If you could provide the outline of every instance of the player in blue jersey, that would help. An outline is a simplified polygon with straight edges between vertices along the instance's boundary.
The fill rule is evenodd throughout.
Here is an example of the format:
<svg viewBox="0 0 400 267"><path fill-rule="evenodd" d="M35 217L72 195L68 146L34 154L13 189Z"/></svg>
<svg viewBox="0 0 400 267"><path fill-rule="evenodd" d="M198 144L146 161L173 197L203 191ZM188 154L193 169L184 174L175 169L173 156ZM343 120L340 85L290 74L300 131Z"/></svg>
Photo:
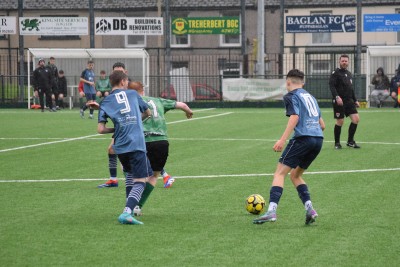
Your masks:
<svg viewBox="0 0 400 267"><path fill-rule="evenodd" d="M82 72L80 79L80 81L84 83L84 92L87 102L82 106L80 110L80 114L81 118L84 118L84 112L88 107L90 103L95 101L96 100L95 79L95 74L93 70L94 64L93 60L89 60L87 64L87 68ZM89 118L93 120L93 113L94 109L90 108L90 113Z"/></svg>
<svg viewBox="0 0 400 267"><path fill-rule="evenodd" d="M113 89L108 97L105 98L100 105L98 119L98 133L103 134L110 133L114 133L114 140L113 149L117 155L125 171L131 174L133 178L131 186L127 184L126 190L130 193L126 199L126 204L122 214L119 216L118 221L123 224L144 224L132 217L133 208L138 204L145 187L146 179L154 174L146 155L146 147L144 137L142 121L142 113L146 118L152 115L147 105L138 94L135 90L126 90L128 83L128 77L124 72L118 71L114 71L110 76L110 82ZM109 117L112 121L115 128L109 128L105 126Z"/></svg>
<svg viewBox="0 0 400 267"><path fill-rule="evenodd" d="M304 73L294 68L287 74L286 85L288 92L284 97L284 101L286 109L286 115L289 119L286 129L279 140L273 145L273 149L276 153L282 151L286 141L291 133L294 131L294 135L289 141L279 160L273 179L272 186L270 190L270 194L268 211L260 217L253 220L253 223L260 224L267 222L273 222L277 220L276 210L283 191L285 177L290 171L290 179L297 190L300 198L304 205L306 212L306 225L313 223L318 215L313 207L307 185L301 176L317 156L322 148L323 138L323 131L325 127L317 101L312 95L302 88L304 83Z"/></svg>
<svg viewBox="0 0 400 267"><path fill-rule="evenodd" d="M108 148L108 165L109 169L110 177L106 182L101 184L96 187L100 188L111 188L118 187L117 170L117 157L112 147L114 142L114 139L112 138L111 142ZM164 183L164 187L167 188L171 187L175 179L171 176L164 169L160 172L163 177ZM115 71L122 71L126 73L127 72L125 66L125 64L121 62L117 62L113 64L112 70ZM129 174L125 173L127 179L130 179Z"/></svg>

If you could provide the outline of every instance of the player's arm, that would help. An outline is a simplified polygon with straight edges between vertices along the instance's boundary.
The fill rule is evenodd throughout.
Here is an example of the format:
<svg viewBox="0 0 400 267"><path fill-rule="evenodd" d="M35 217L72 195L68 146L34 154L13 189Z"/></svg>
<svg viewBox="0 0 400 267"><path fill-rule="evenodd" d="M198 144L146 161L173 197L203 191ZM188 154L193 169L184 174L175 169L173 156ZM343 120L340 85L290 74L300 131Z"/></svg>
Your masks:
<svg viewBox="0 0 400 267"><path fill-rule="evenodd" d="M175 108L178 109L179 109L185 112L188 119L192 118L193 114L193 111L188 107L186 103L180 102L176 102Z"/></svg>
<svg viewBox="0 0 400 267"><path fill-rule="evenodd" d="M97 131L99 134L103 134L114 133L115 129L116 128L110 128L106 127L106 126L105 122L99 122L98 125Z"/></svg>
<svg viewBox="0 0 400 267"><path fill-rule="evenodd" d="M325 129L325 123L322 117L319 118L319 123L322 130L323 132Z"/></svg>
<svg viewBox="0 0 400 267"><path fill-rule="evenodd" d="M151 117L152 114L150 109L148 107L142 114L142 121Z"/></svg>
<svg viewBox="0 0 400 267"><path fill-rule="evenodd" d="M278 152L282 151L286 141L289 137L291 133L292 133L298 122L299 118L299 116L295 114L291 115L290 115L287 126L284 132L281 137L275 144L273 147L274 152Z"/></svg>

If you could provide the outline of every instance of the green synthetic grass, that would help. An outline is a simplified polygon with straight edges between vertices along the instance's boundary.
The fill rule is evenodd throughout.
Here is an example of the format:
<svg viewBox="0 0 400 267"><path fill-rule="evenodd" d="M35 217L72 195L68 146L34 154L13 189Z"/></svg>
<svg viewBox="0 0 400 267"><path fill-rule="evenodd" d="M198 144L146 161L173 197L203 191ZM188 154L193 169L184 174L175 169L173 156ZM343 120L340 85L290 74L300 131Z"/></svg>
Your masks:
<svg viewBox="0 0 400 267"><path fill-rule="evenodd" d="M304 226L304 210L295 190L288 179L278 210L278 222L259 225L251 224L254 216L246 213L244 202L248 195L258 193L268 200L271 181L280 153L272 152L272 146L282 133L287 122L283 109L226 109L196 110L194 120L186 121L183 112L175 111L167 113L170 142L170 156L166 167L169 173L177 177L176 182L171 189L164 189L160 180L144 208L143 226L121 225L116 221L124 206L125 191L122 178L118 188L100 189L95 188L108 177L107 149L111 135L96 135L97 120L80 119L78 110L65 110L55 113L14 109L0 111L0 266L268 266L397 266L400 262L399 197L400 181L400 137L400 112L394 109L378 109L360 110L361 121L355 139L363 147L359 150L344 147L349 121L347 118L342 133L342 151L333 150L333 118L331 109L323 109L323 115L327 125L323 150L304 177L309 186L313 203L320 216L315 224L308 227Z"/></svg>

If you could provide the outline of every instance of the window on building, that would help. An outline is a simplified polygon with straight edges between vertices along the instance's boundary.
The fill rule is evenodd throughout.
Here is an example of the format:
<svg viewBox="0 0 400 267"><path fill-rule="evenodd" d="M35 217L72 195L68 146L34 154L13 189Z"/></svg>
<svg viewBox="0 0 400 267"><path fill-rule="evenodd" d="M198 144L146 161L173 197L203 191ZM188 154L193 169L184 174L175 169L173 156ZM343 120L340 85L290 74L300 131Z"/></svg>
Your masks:
<svg viewBox="0 0 400 267"><path fill-rule="evenodd" d="M221 74L223 78L240 78L242 74L242 64L239 62L225 62L223 66L221 66L220 73Z"/></svg>
<svg viewBox="0 0 400 267"><path fill-rule="evenodd" d="M330 60L327 60L322 59L318 60L310 60L310 74L330 74L331 70L332 69Z"/></svg>
<svg viewBox="0 0 400 267"><path fill-rule="evenodd" d="M224 46L225 47L230 46L228 47L237 46L241 46L241 35L239 34L237 35L220 35L220 46ZM223 17L240 17L240 12L238 11L223 11L225 12L221 12L220 16Z"/></svg>
<svg viewBox="0 0 400 267"><path fill-rule="evenodd" d="M172 34L172 30L171 29L170 42L171 47L190 47L190 35L186 34L182 35L178 35ZM173 18L177 18L182 17L180 18L185 18L189 16L189 14L185 12L173 12L171 15L171 23L173 20Z"/></svg>
<svg viewBox="0 0 400 267"><path fill-rule="evenodd" d="M172 62L171 63L172 69L183 68L183 67L188 68L189 68L189 62L187 61L174 61Z"/></svg>
<svg viewBox="0 0 400 267"><path fill-rule="evenodd" d="M331 44L331 33L327 32L329 33L312 33L312 44ZM330 15L333 13L330 11L317 11L309 13L311 16L316 15Z"/></svg>
<svg viewBox="0 0 400 267"><path fill-rule="evenodd" d="M125 47L142 47L140 48L146 47L146 36L144 35L125 35ZM142 13L140 14L127 14L127 17L144 17L146 16Z"/></svg>
<svg viewBox="0 0 400 267"><path fill-rule="evenodd" d="M78 35L41 35L39 39L40 40L80 40L80 36ZM39 17L80 17L77 15L42 15Z"/></svg>

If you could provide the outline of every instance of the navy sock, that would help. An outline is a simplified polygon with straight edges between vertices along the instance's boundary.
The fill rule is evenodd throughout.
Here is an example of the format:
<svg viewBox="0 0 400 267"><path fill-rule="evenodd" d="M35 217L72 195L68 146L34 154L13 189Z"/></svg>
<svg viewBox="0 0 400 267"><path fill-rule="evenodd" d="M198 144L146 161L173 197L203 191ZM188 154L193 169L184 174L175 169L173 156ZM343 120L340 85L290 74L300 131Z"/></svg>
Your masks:
<svg viewBox="0 0 400 267"><path fill-rule="evenodd" d="M81 108L84 112L88 107L87 107L85 103Z"/></svg>
<svg viewBox="0 0 400 267"><path fill-rule="evenodd" d="M132 174L128 173L129 172L124 172L125 178L126 178L125 182L126 186L126 198L128 198L129 194L132 189L133 185L133 179Z"/></svg>
<svg viewBox="0 0 400 267"><path fill-rule="evenodd" d="M310 194L308 190L308 188L306 184L302 184L300 185L296 188L298 192L298 194L303 204L305 204L305 202L311 200L310 198Z"/></svg>
<svg viewBox="0 0 400 267"><path fill-rule="evenodd" d="M278 204L280 199L283 192L283 188L278 186L272 186L270 190L270 197L269 202L273 202L277 204Z"/></svg>
<svg viewBox="0 0 400 267"><path fill-rule="evenodd" d="M94 111L91 107L90 110L90 115L93 115Z"/></svg>
<svg viewBox="0 0 400 267"><path fill-rule="evenodd" d="M115 154L108 154L109 163L109 167L110 177L117 177L117 155Z"/></svg>
<svg viewBox="0 0 400 267"><path fill-rule="evenodd" d="M138 205L145 187L145 182L134 182L131 190L128 196L126 203L126 207L129 207L132 211L136 205Z"/></svg>

